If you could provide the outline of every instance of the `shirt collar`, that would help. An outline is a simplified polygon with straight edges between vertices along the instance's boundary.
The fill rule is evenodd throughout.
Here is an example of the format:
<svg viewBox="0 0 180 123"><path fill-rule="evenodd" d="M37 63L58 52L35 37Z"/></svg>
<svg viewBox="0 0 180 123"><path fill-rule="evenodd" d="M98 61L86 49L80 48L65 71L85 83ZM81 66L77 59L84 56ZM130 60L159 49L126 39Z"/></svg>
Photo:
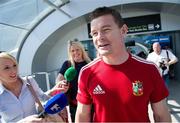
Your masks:
<svg viewBox="0 0 180 123"><path fill-rule="evenodd" d="M6 89L0 81L0 96ZM20 78L21 79L22 79L23 84L22 88L25 88L27 83L26 82L24 79Z"/></svg>
<svg viewBox="0 0 180 123"><path fill-rule="evenodd" d="M3 85L2 84L1 82L0 85L0 96L5 90L5 89Z"/></svg>

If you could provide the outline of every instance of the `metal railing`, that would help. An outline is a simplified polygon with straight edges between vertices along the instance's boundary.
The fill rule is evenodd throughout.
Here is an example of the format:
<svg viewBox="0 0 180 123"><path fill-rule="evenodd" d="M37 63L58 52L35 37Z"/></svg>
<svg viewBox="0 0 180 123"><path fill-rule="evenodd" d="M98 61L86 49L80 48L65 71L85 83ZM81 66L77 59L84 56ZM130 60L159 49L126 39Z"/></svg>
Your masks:
<svg viewBox="0 0 180 123"><path fill-rule="evenodd" d="M34 78L37 82L40 88L44 91L50 90L52 86L53 87L55 85L55 81L58 73L58 69L57 69L55 70L54 70L46 72L37 72L30 74L32 75L28 75L24 74L27 76L30 76ZM45 81L45 85L44 83Z"/></svg>

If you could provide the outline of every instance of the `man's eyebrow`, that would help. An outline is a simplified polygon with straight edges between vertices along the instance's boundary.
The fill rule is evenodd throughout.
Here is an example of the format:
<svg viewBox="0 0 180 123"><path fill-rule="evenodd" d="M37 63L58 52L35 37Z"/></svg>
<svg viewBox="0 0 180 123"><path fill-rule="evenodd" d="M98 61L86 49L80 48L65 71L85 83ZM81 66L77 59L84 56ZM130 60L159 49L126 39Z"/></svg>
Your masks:
<svg viewBox="0 0 180 123"><path fill-rule="evenodd" d="M103 28L110 27L112 26L108 24L109 25L105 25L100 28L102 29ZM95 29L96 30L91 30L92 32L97 30Z"/></svg>
<svg viewBox="0 0 180 123"><path fill-rule="evenodd" d="M105 25L101 27L103 28L108 27L111 27L111 25L107 24L109 25Z"/></svg>
<svg viewBox="0 0 180 123"><path fill-rule="evenodd" d="M111 25L107 24L108 25L104 25L99 29L108 28L106 27L111 27ZM91 32L93 32L97 30L95 29L96 30L91 30Z"/></svg>

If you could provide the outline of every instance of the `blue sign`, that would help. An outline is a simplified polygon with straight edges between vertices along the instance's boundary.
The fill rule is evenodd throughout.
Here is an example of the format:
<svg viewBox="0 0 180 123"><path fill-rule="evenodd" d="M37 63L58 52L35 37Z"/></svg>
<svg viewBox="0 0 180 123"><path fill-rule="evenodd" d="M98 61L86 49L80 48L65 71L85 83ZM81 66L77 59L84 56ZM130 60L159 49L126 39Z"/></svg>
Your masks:
<svg viewBox="0 0 180 123"><path fill-rule="evenodd" d="M153 44L155 42L159 42L161 46L166 46L170 45L170 36L149 36L145 41L146 44Z"/></svg>

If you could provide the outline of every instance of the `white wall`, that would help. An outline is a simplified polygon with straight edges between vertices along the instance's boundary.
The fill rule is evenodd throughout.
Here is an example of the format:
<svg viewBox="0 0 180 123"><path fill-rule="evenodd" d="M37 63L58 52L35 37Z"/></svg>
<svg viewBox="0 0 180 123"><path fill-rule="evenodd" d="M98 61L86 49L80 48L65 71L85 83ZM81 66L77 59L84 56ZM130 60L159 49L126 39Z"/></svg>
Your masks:
<svg viewBox="0 0 180 123"><path fill-rule="evenodd" d="M58 29L62 27L65 24L76 18L85 14L89 12L96 7L104 5L105 6L117 5L121 3L121 0L101 0L95 1L89 0L83 1L85 0L70 0L72 1L61 9L63 9L73 17L71 18L69 18L65 15L59 11L56 11L52 13L39 24L31 33L27 38L19 54L19 66L20 72L22 75L31 74L32 72L32 63L34 56L41 44L51 35ZM30 51L26 49L30 49L31 47L31 51ZM24 62L24 59L26 59L26 62Z"/></svg>
<svg viewBox="0 0 180 123"><path fill-rule="evenodd" d="M51 49L47 58L47 70L51 70L59 68L67 57L67 43L66 41L70 39L77 38L77 37L81 40L87 40L88 38L87 23L85 20L81 19L82 20L75 21L71 23L66 25L63 29L63 32L66 32L63 38L59 37L58 41L55 46ZM170 15L166 13L160 13L162 18L161 19L162 27L162 31L179 30L180 30L180 22L177 20L180 20L180 16L178 17L174 15ZM155 12L138 12L137 15L144 15L151 14L155 14ZM131 12L127 13L123 13L122 15L126 15L126 17L129 17L135 14ZM60 32L56 32L61 34L61 30ZM57 52L58 50L58 54Z"/></svg>
<svg viewBox="0 0 180 123"><path fill-rule="evenodd" d="M167 13L161 13L161 17L162 31L169 31L176 30L180 30L180 13L179 16L177 15L175 15Z"/></svg>
<svg viewBox="0 0 180 123"><path fill-rule="evenodd" d="M62 35L62 38L60 35L58 40L58 41L54 46L49 53L48 57L47 58L47 70L53 70L59 68L60 68L61 64L63 63L65 59L68 59L67 54L67 44L68 40L73 40L71 39L78 38L79 40L83 40L88 38L88 35L86 21L82 18L80 19L78 19L68 24L65 27L64 26L62 31L56 32Z"/></svg>
<svg viewBox="0 0 180 123"><path fill-rule="evenodd" d="M72 22L70 21L75 19L84 15L91 11L95 8L101 6L110 6L119 5L123 3L133 2L144 1L148 2L149 1L153 1L157 2L160 1L164 2L162 1L168 2L165 0L125 0L127 1L121 0L71 0L71 2L62 8L68 13L73 16L71 17L73 18L69 18L63 14L61 12L57 11L54 12L50 15L42 22L38 25L28 37L25 43L22 48L19 59L21 73L26 74L30 74L32 71L33 65L35 69L38 64L33 64L32 66L33 61L37 61L34 58L37 53L39 58L42 54L38 54L38 51L43 51L40 46L44 44L45 44L45 42L53 43L53 47L52 44L49 50L47 47L48 52L46 52L46 57L44 57L45 62L43 62L43 70L47 71L59 68L64 60L67 59L67 54L66 41L70 39L77 38L81 39L79 40L84 40L88 39L87 34L87 28L86 21L83 16L80 20L79 20ZM178 20L180 20L180 16L175 15L171 15L164 13L161 14L162 18L162 22L163 28L162 26L163 31L178 29L180 28L180 24L179 24ZM154 13L157 11L153 11L145 9L145 11L141 10L137 11L133 11L131 8L128 12L128 7L127 10L122 13L123 17L129 17L139 15L144 15ZM173 0L170 2L175 2L180 3L180 1ZM56 37L48 38L53 35L56 35ZM39 52L42 53L43 55L43 52Z"/></svg>

